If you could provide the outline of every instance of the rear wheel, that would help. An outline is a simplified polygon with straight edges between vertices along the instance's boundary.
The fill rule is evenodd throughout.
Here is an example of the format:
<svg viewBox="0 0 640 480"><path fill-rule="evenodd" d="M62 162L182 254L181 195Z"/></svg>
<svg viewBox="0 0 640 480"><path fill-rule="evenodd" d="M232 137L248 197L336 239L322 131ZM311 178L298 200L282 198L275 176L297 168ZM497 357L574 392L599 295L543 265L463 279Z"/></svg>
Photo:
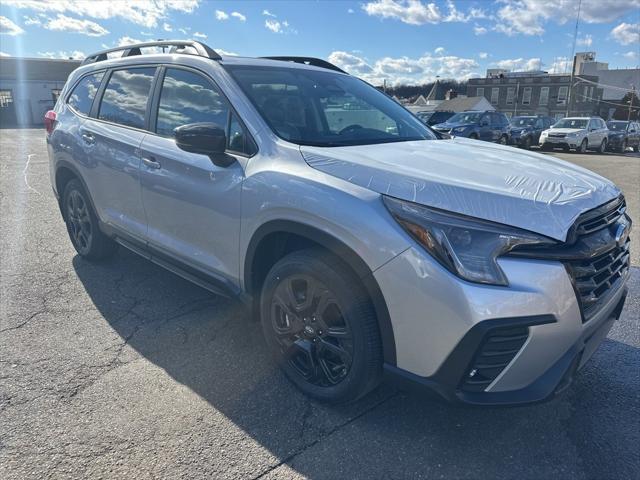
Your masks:
<svg viewBox="0 0 640 480"><path fill-rule="evenodd" d="M578 149L578 152L581 153L586 153L587 151L588 145L588 141L585 137L585 139L583 139Z"/></svg>
<svg viewBox="0 0 640 480"><path fill-rule="evenodd" d="M633 149L636 153L640 153L640 143L638 143Z"/></svg>
<svg viewBox="0 0 640 480"><path fill-rule="evenodd" d="M626 139L624 139L621 144L618 151L620 153L625 153L626 150L628 145Z"/></svg>
<svg viewBox="0 0 640 480"><path fill-rule="evenodd" d="M302 391L315 399L332 403L346 402L356 400L370 391L379 383L382 369L382 347L375 314L369 298L355 275L337 258L318 249L310 249L291 253L277 262L268 273L261 294L261 321L266 342L279 365L290 380Z"/></svg>
<svg viewBox="0 0 640 480"><path fill-rule="evenodd" d="M80 181L76 179L72 179L66 184L63 195L62 210L68 233L72 243L78 254L90 260L99 260L111 256L117 248L117 244L103 233L99 229L97 217L89 201L88 196Z"/></svg>
<svg viewBox="0 0 640 480"><path fill-rule="evenodd" d="M604 154L606 151L607 144L607 140L605 139L603 139L599 147L598 151L600 154Z"/></svg>

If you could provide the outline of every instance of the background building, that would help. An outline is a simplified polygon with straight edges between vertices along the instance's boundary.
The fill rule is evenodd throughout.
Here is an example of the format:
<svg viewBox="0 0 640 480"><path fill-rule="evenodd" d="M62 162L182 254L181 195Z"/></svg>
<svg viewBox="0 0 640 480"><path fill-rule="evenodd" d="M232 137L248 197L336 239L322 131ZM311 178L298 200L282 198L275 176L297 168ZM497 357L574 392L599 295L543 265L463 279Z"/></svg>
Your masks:
<svg viewBox="0 0 640 480"><path fill-rule="evenodd" d="M10 57L0 57L0 127L22 127L42 125L44 114L52 108L69 74L79 66L80 62L76 60L68 60Z"/></svg>
<svg viewBox="0 0 640 480"><path fill-rule="evenodd" d="M469 80L467 88L467 95L485 97L497 111L503 112L509 117L519 115L542 115L560 118L566 116L569 102L569 87L572 77L568 74L550 74L541 71L525 72L501 72L497 75L492 71L487 71L487 78L474 78ZM582 80L592 82L586 85L586 96L577 96L571 100L570 115L579 116L597 114L599 107L599 101L602 95L602 89L598 87L598 77L590 75L581 75ZM578 79L574 79L575 86Z"/></svg>

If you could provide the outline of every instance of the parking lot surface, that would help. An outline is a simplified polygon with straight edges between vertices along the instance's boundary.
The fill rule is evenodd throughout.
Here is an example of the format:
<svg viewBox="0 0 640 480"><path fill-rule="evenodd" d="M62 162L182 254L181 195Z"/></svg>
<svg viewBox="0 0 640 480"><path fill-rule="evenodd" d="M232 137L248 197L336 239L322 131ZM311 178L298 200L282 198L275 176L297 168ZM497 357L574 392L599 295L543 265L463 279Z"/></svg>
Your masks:
<svg viewBox="0 0 640 480"><path fill-rule="evenodd" d="M211 294L122 249L107 263L91 264L79 258L70 244L49 183L43 130L0 130L0 479L49 478L367 478L500 478L625 479L640 478L640 285L638 226L633 239L633 270L626 308L605 342L566 393L548 403L518 408L466 408L449 406L438 401L384 386L356 404L332 408L310 401L293 388L268 359L258 324L247 321L237 303ZM556 154L617 181L625 192L631 216L640 222L640 156Z"/></svg>

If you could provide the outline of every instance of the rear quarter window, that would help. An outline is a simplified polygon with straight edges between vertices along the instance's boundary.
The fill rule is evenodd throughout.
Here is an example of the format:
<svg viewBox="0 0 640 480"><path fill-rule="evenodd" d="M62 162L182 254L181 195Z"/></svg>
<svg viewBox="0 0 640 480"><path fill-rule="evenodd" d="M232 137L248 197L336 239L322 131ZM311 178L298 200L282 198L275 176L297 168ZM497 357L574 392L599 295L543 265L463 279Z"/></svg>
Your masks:
<svg viewBox="0 0 640 480"><path fill-rule="evenodd" d="M70 94L67 100L67 104L75 110L75 111L84 115L89 115L93 101L99 88L101 82L105 72L100 72L83 77L73 89Z"/></svg>

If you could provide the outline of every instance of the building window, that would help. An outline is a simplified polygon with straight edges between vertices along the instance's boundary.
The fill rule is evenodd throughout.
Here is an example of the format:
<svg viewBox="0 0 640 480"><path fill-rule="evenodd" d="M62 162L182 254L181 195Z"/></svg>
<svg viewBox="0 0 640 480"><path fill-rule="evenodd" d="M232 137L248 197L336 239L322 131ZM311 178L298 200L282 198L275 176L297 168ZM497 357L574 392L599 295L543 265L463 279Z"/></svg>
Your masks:
<svg viewBox="0 0 640 480"><path fill-rule="evenodd" d="M525 87L523 91L522 104L524 105L528 105L531 103L532 87Z"/></svg>
<svg viewBox="0 0 640 480"><path fill-rule="evenodd" d="M507 95L506 102L508 105L512 105L514 103L515 93L515 87L508 87L507 90Z"/></svg>
<svg viewBox="0 0 640 480"><path fill-rule="evenodd" d="M564 114L562 113L556 113L555 116L555 118L557 121L563 118L564 118Z"/></svg>
<svg viewBox="0 0 640 480"><path fill-rule="evenodd" d="M567 100L568 88L567 86L561 86L558 91L558 95L557 102L558 105L565 105Z"/></svg>
<svg viewBox="0 0 640 480"><path fill-rule="evenodd" d="M477 96L482 96L483 98L484 94L484 88L477 88L476 95Z"/></svg>
<svg viewBox="0 0 640 480"><path fill-rule="evenodd" d="M549 92L549 87L541 87L540 91L539 104L540 105L546 105L548 104Z"/></svg>
<svg viewBox="0 0 640 480"><path fill-rule="evenodd" d="M61 89L52 89L51 91L54 104L57 103L58 99L59 98L61 93Z"/></svg>
<svg viewBox="0 0 640 480"><path fill-rule="evenodd" d="M13 103L12 92L11 90L0 90L0 108L4 108L10 106L11 103Z"/></svg>
<svg viewBox="0 0 640 480"><path fill-rule="evenodd" d="M491 103L494 104L498 104L499 100L499 88L492 88L491 93Z"/></svg>

